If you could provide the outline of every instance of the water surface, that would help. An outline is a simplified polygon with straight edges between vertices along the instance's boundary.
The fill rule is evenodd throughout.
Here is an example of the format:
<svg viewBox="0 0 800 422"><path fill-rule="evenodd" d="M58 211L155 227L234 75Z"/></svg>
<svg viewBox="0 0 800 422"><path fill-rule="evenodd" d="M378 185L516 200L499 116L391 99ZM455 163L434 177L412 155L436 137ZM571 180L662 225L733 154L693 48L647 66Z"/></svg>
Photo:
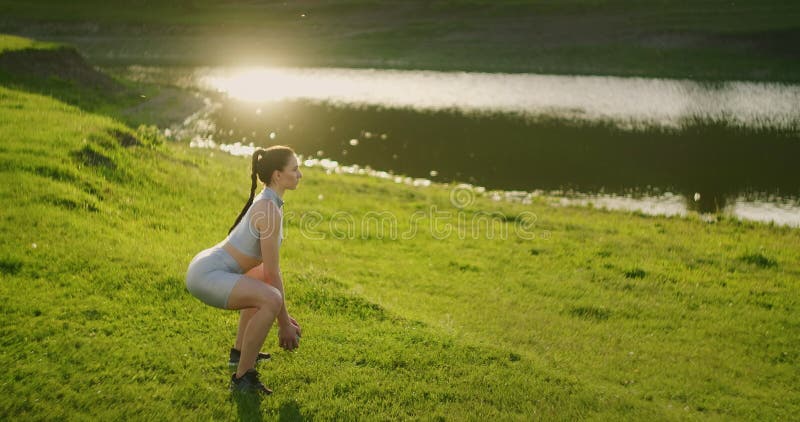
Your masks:
<svg viewBox="0 0 800 422"><path fill-rule="evenodd" d="M495 112L520 114L531 116L548 115L572 120L613 122L623 127L681 127L699 120L754 128L797 129L800 121L800 87L793 85L744 82L700 83L695 81L593 76L567 76L524 74L507 74L326 68L253 68L249 69L211 69L199 72L200 83L224 92L236 99L254 102L269 102L301 99L343 105L371 105L392 108L409 108L420 111L456 110L469 113Z"/></svg>
<svg viewBox="0 0 800 422"><path fill-rule="evenodd" d="M306 157L325 158L327 163L353 165L440 182L466 182L492 189L548 193L560 196L563 204L584 204L670 215L723 212L743 218L800 226L800 171L795 163L800 151L800 88L792 85L735 82L709 84L687 81L628 78L336 69L199 69L195 74L196 84L223 92L228 96L188 123L194 128L196 145L222 144L226 150L248 153L250 146L289 144Z"/></svg>

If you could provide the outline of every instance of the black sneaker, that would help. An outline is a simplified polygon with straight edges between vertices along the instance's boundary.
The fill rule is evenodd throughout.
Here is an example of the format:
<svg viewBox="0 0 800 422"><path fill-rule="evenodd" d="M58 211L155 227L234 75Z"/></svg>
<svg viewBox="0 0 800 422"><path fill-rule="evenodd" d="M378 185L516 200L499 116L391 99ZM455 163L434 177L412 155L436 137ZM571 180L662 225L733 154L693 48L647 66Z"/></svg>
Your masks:
<svg viewBox="0 0 800 422"><path fill-rule="evenodd" d="M234 348L230 348L230 356L228 364L230 366L238 366L240 359L241 352ZM263 361L269 360L272 356L268 353L263 353L259 352L256 361L256 363Z"/></svg>
<svg viewBox="0 0 800 422"><path fill-rule="evenodd" d="M259 392L267 395L272 394L272 390L268 388L262 383L260 381L258 372L254 369L249 369L241 378L237 378L235 371L232 375L231 380L231 390L239 392Z"/></svg>

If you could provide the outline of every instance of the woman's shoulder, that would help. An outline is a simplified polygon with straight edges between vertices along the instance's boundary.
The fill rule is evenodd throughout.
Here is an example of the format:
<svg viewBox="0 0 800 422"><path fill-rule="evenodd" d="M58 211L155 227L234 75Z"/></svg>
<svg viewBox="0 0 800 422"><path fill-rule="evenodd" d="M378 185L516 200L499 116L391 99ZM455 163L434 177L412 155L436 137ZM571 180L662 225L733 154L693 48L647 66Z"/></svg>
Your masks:
<svg viewBox="0 0 800 422"><path fill-rule="evenodd" d="M255 211L260 211L273 210L279 214L281 214L281 210L276 200L268 195L260 195L255 198L251 207Z"/></svg>
<svg viewBox="0 0 800 422"><path fill-rule="evenodd" d="M279 225L282 217L282 213L276 204L270 200L259 200L254 202L251 208L251 219L256 228L261 229Z"/></svg>
<svg viewBox="0 0 800 422"><path fill-rule="evenodd" d="M269 209L273 209L280 213L281 210L275 200L271 198L262 196L255 197L251 206L251 209L255 210L259 210L263 211Z"/></svg>

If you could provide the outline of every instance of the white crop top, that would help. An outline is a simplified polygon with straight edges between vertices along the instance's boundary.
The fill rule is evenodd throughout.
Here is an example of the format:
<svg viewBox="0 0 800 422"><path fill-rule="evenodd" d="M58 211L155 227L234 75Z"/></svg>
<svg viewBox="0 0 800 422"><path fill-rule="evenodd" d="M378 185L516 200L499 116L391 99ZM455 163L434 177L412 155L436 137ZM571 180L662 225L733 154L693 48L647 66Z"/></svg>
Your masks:
<svg viewBox="0 0 800 422"><path fill-rule="evenodd" d="M283 236L282 206L284 202L272 189L265 187L263 191L253 198L253 203L248 209L240 221L224 240L230 243L244 254L257 259L262 259L260 241L256 227L252 223L252 215L253 205L260 200L273 200L278 207L280 213L279 240L279 247L282 242Z"/></svg>

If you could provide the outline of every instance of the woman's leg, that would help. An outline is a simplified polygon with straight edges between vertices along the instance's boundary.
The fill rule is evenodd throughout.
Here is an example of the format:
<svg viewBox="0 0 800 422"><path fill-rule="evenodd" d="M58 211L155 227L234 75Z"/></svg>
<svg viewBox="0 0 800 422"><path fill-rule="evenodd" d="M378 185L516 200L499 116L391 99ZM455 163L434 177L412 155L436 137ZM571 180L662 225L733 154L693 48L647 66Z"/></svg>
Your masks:
<svg viewBox="0 0 800 422"><path fill-rule="evenodd" d="M239 325L237 330L237 334L235 343L234 348L240 351L242 350L242 345L244 340L244 336L247 325L254 314L256 313L257 309L255 308L247 308L240 310L240 316Z"/></svg>
<svg viewBox="0 0 800 422"><path fill-rule="evenodd" d="M242 346L245 331L250 319L255 313L257 309L252 308L241 309L239 324L234 348L240 351L242 350ZM263 264L254 267L244 275L250 278L265 281L263 266Z"/></svg>
<svg viewBox="0 0 800 422"><path fill-rule="evenodd" d="M283 303L280 291L274 287L258 280L243 276L237 282L229 296L227 307L232 310L251 309L255 310L246 325L241 346L241 355L236 374L237 377L241 377L250 369L254 368L258 353L261 348L270 329Z"/></svg>

